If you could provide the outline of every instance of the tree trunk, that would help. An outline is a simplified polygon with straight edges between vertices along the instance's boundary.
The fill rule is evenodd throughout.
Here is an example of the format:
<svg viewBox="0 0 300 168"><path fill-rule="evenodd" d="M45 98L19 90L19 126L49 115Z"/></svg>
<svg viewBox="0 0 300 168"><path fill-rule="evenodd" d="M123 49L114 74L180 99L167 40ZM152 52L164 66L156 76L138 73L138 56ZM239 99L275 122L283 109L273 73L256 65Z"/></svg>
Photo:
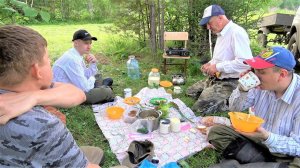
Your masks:
<svg viewBox="0 0 300 168"><path fill-rule="evenodd" d="M164 18L165 4L164 0L161 0L159 6L160 11L159 28L160 32L159 30L159 47L162 51L164 48L164 30L165 32L164 27Z"/></svg>
<svg viewBox="0 0 300 168"><path fill-rule="evenodd" d="M155 5L154 0L151 0L150 3L150 38L151 46L152 54L156 54L157 53L156 42L156 26L155 17L156 19L155 14Z"/></svg>
<svg viewBox="0 0 300 168"><path fill-rule="evenodd" d="M55 8L56 3L54 2L57 0L51 0L49 6L50 4L50 12L51 18L56 19L56 14L55 10L56 6Z"/></svg>
<svg viewBox="0 0 300 168"><path fill-rule="evenodd" d="M93 19L94 15L93 11L94 11L93 5L93 1L92 0L88 0L88 10L90 14L90 18Z"/></svg>

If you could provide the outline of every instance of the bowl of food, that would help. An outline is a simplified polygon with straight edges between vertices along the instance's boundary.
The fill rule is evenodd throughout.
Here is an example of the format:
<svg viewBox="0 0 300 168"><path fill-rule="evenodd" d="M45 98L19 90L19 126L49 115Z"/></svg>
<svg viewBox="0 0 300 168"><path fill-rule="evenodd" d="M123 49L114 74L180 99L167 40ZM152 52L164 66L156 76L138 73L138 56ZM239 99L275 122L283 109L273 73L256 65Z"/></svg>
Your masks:
<svg viewBox="0 0 300 168"><path fill-rule="evenodd" d="M124 109L124 108L117 106L111 106L107 108L106 111L108 118L113 119L120 119L122 116L125 110Z"/></svg>
<svg viewBox="0 0 300 168"><path fill-rule="evenodd" d="M244 113L240 112L231 112L227 113L229 114L232 125L235 129L244 132L253 132L264 123L264 120L261 118L257 116Z"/></svg>
<svg viewBox="0 0 300 168"><path fill-rule="evenodd" d="M124 116L124 122L126 123L130 123L130 124L136 121L137 117L138 114L140 110L138 108L132 107L130 108L128 108L125 113Z"/></svg>
<svg viewBox="0 0 300 168"><path fill-rule="evenodd" d="M124 99L124 103L128 104L129 105L134 105L138 104L141 100L140 98L136 97L128 97Z"/></svg>

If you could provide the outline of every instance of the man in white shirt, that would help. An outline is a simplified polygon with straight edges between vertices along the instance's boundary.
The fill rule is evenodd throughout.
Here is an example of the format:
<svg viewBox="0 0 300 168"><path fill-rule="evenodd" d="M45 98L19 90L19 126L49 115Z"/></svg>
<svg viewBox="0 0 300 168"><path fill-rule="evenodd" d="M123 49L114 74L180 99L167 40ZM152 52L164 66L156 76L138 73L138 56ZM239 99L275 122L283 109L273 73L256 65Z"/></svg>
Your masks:
<svg viewBox="0 0 300 168"><path fill-rule="evenodd" d="M91 48L92 44L92 40L96 41L97 39L96 37L92 37L86 30L79 30L74 33L73 38L73 47L63 54L53 65L54 81L59 82L70 83L76 86L85 92L87 98L85 102L87 104L92 104L113 101L115 96L111 88L113 81L111 78L102 79L101 74L98 74L97 62L98 62L94 55L90 53ZM87 67L86 63L90 64Z"/></svg>
<svg viewBox="0 0 300 168"><path fill-rule="evenodd" d="M207 63L202 66L200 70L205 74L209 75L209 78L205 81L200 81L196 83L188 88L186 94L196 99L198 99L192 108L195 111L200 112L205 115L205 114L228 110L228 99L232 91L237 85L237 81L240 73L245 71L251 67L243 63L244 60L253 58L252 55L249 38L246 31L241 27L229 20L227 18L223 9L217 5L211 5L204 10L204 15L200 22L200 26L205 26L215 34L217 35L216 43L213 54L213 58Z"/></svg>

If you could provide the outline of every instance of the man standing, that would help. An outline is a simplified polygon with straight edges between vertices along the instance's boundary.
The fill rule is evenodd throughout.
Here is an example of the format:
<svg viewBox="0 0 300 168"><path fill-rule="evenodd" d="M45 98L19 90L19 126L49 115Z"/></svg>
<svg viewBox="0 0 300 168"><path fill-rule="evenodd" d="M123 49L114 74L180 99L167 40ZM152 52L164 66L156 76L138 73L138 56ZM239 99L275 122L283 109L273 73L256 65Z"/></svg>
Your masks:
<svg viewBox="0 0 300 168"><path fill-rule="evenodd" d="M237 81L240 73L246 71L250 67L242 62L245 60L252 58L249 38L246 31L241 27L229 20L227 18L223 9L217 5L211 5L204 10L203 17L200 22L200 26L204 26L212 32L217 35L217 39L212 58L209 62L203 65L200 70L205 74L209 74L209 78L205 81L200 81L188 88L186 94L196 99L198 99L192 108L192 110L206 114L215 112L228 110L227 101L232 91L237 85Z"/></svg>
<svg viewBox="0 0 300 168"><path fill-rule="evenodd" d="M257 145L259 151L265 149L270 152L274 160L278 162L282 160L289 162L289 168L300 167L300 93L300 76L294 73L293 69L296 63L293 54L283 47L274 47L263 52L257 57L244 61L253 68L261 83L258 88L254 88L246 92L238 87L234 90L229 100L229 108L233 111L242 111L247 109L253 107L255 115L264 119L265 123L253 133L247 133L234 130L233 128L221 125L213 126L210 130L208 136L208 141L215 147L217 151L222 152L234 149L237 154L234 158L238 161L230 160L215 167L224 167L224 165L231 167L237 166L241 160L250 160L253 158L247 154L253 153L253 148L244 147L236 140L240 138L240 142L248 142ZM266 163L250 163L243 166L254 167L262 167L271 168L280 166L284 167L285 163ZM233 148L233 146L241 146L241 148ZM247 155L247 159L242 157ZM261 152L256 153L261 155Z"/></svg>
<svg viewBox="0 0 300 168"><path fill-rule="evenodd" d="M73 138L72 135L58 118L47 112L41 105L74 106L85 101L85 94L78 88L65 84L51 83L52 79L52 73L48 53L46 40L37 32L31 29L20 26L2 26L0 30L0 100L5 100L0 103L9 103L16 102L12 104L23 110L11 110L7 116L5 113L7 108L0 109L0 116L1 124L6 124L0 126L0 167L97 167L100 162L103 152L100 148L92 147L85 147L80 150ZM65 96L73 96L68 99L62 99L62 93L69 93ZM87 158L92 153L96 153L93 157ZM60 89L67 89L70 91L65 91ZM1 104L1 108L6 107ZM44 96L50 96L45 98Z"/></svg>
<svg viewBox="0 0 300 168"><path fill-rule="evenodd" d="M73 47L66 52L55 62L53 66L54 80L56 82L70 83L76 86L85 92L87 98L85 102L87 104L92 104L113 101L115 96L110 86L112 85L113 81L111 78L102 79L101 74L97 74L98 72L97 63L97 59L90 52L92 44L92 40L96 41L97 39L96 37L92 37L86 30L79 30L74 33L72 41L73 41ZM89 65L87 68L86 61Z"/></svg>

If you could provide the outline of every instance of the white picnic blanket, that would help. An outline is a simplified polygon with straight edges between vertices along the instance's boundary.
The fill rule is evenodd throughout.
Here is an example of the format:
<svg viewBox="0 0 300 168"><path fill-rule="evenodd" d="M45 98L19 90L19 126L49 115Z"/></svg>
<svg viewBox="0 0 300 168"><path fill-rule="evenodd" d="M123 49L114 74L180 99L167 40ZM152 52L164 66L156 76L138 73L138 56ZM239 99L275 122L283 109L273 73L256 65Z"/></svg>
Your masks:
<svg viewBox="0 0 300 168"><path fill-rule="evenodd" d="M130 143L134 140L143 140L147 139L153 142L155 150L154 151L156 155L159 159L159 166L163 166L165 164L169 162L175 162L186 157L194 154L200 151L204 148L210 144L206 141L206 136L202 134L194 129L189 129L196 126L188 122L181 123L181 130L179 133L175 133L171 132L167 134L160 134L159 129L152 132L146 135L136 134L132 132L131 124L125 123L123 119L117 120L110 120L106 115L105 109L110 106L115 105L120 106L126 109L131 107L123 102L123 98L117 96L117 100L114 102L107 103L100 105L93 105L93 109L97 123L108 141L111 148L112 152L116 154L118 160L121 163L125 156ZM151 89L145 87L135 96L141 98L141 105L148 105L151 98L158 97L162 97L167 99L177 104L182 113L188 118L196 122L202 118L195 116L191 109L186 106L180 99L173 99L171 94L166 93L165 88ZM179 113L172 107L169 114L170 118L174 117L181 118Z"/></svg>

